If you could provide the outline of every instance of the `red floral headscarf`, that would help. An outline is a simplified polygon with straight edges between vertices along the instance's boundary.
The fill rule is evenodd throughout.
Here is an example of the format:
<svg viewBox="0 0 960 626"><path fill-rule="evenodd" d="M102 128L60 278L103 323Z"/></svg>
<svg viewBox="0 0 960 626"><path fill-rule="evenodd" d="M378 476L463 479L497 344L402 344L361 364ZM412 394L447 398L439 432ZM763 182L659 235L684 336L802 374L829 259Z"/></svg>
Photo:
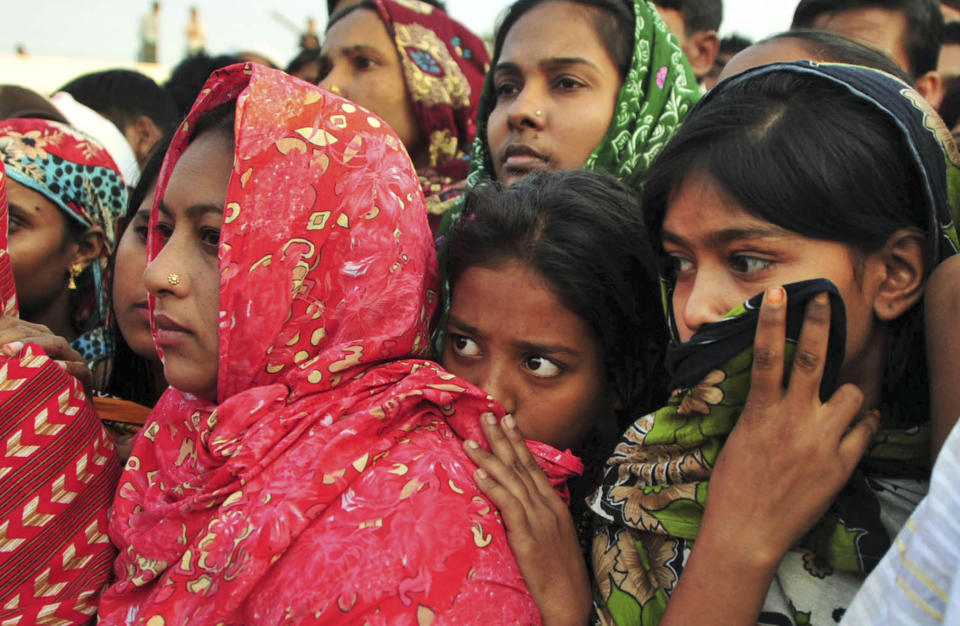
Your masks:
<svg viewBox="0 0 960 626"><path fill-rule="evenodd" d="M461 192L469 167L469 154L476 131L475 117L490 58L483 41L440 9L419 0L373 0L398 49L408 90L422 137L429 147L429 166L418 171L430 215L440 216L454 203Z"/></svg>
<svg viewBox="0 0 960 626"><path fill-rule="evenodd" d="M107 513L120 468L112 441L105 433L78 380L65 373L35 345L30 344L16 357L0 356L0 544L0 622L30 624L44 623L77 624L91 621L96 610L97 597L106 584L115 552L107 537ZM3 315L16 316L16 294L7 245L6 175L0 162L0 307Z"/></svg>
<svg viewBox="0 0 960 626"><path fill-rule="evenodd" d="M460 448L464 437L483 440L478 420L483 411L503 412L487 395L417 356L427 352L429 325L436 306L437 268L418 182L401 142L380 119L360 107L277 71L249 63L215 72L174 139L156 190L159 200L200 116L221 104L236 100L235 157L221 231L218 403L215 407L170 388L137 440L117 494L110 535L122 551L115 565L116 582L102 599L99 616L104 623L306 623L311 622L428 623L434 616L450 623L538 622L538 613L508 547L498 514L472 483L473 466ZM568 454L545 448L543 462L551 476L562 481L579 463Z"/></svg>

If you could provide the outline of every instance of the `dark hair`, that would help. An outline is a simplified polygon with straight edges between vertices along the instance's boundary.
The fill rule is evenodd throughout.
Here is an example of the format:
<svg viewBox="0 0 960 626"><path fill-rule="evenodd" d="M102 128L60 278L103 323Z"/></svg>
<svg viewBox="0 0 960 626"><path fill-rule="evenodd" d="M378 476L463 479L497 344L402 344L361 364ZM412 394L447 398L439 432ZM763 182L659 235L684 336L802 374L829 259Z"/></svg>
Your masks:
<svg viewBox="0 0 960 626"><path fill-rule="evenodd" d="M927 213L920 174L895 123L876 108L841 87L820 78L789 72L773 72L733 80L689 117L649 168L642 195L648 227L655 244L662 252L661 231L670 198L693 173L706 174L750 214L806 237L846 243L856 257L881 249L897 230L909 227L927 231ZM901 420L899 408L909 406L901 415L926 415L915 409L928 407L921 303L889 325L883 386L885 419Z"/></svg>
<svg viewBox="0 0 960 626"><path fill-rule="evenodd" d="M914 79L937 68L944 23L938 0L800 0L795 11L791 28L812 28L817 18L825 13L837 13L866 8L879 8L903 13L907 23L904 35L903 45L910 62L909 72Z"/></svg>
<svg viewBox="0 0 960 626"><path fill-rule="evenodd" d="M810 29L802 29L798 28L771 36L758 43L764 43L784 39L795 39L801 41L816 61L850 64L873 68L890 74L909 84L913 84L911 77L893 60L881 51L864 45L841 35L832 32Z"/></svg>
<svg viewBox="0 0 960 626"><path fill-rule="evenodd" d="M290 61L284 71L288 74L293 75L309 64L315 62L319 63L321 58L321 50L318 48L304 48Z"/></svg>
<svg viewBox="0 0 960 626"><path fill-rule="evenodd" d="M635 20L632 3L628 3L623 0L518 0L500 17L495 38L493 58L490 67L495 67L500 57L505 40L511 28L526 12L545 2L562 1L581 6L592 7L601 10L590 12L592 21L598 35L619 70L621 80L625 79L631 63L634 45L634 28Z"/></svg>
<svg viewBox="0 0 960 626"><path fill-rule="evenodd" d="M438 8L446 13L446 3L441 0L420 0L428 4ZM340 0L327 0L328 16L332 16L334 12L336 6ZM329 29L329 23L328 26Z"/></svg>
<svg viewBox="0 0 960 626"><path fill-rule="evenodd" d="M940 0L942 4L954 9L960 10L960 0Z"/></svg>
<svg viewBox="0 0 960 626"><path fill-rule="evenodd" d="M223 55L212 57L203 53L183 59L174 69L164 85L174 102L177 110L178 120L186 116L210 75L217 69L242 62L240 58L230 55Z"/></svg>
<svg viewBox="0 0 960 626"><path fill-rule="evenodd" d="M115 349L107 372L103 391L108 394L146 406L153 406L163 391L155 386L154 368L157 366L132 350L120 331L113 308L110 308L108 326ZM117 233L117 245L110 259L111 277L116 264L116 254L120 240L149 192L153 189L160 172L166 150L170 142L170 137L168 136L157 143L149 160L142 171L138 183L131 193L124 218L121 222L122 229ZM110 285L103 287L112 291L112 277Z"/></svg>
<svg viewBox="0 0 960 626"><path fill-rule="evenodd" d="M956 45L960 44L960 22L947 22L944 26L943 36L941 45Z"/></svg>
<svg viewBox="0 0 960 626"><path fill-rule="evenodd" d="M652 409L655 403L664 399L666 383L661 367L667 332L660 301L655 256L648 240L635 192L612 176L599 172L576 170L549 174L537 173L507 188L493 180L482 184L467 193L464 209L448 235L447 269L452 287L464 271L473 266L494 267L514 259L538 273L568 309L588 323L605 356L606 377L628 414L620 415L618 433L636 412Z"/></svg>
<svg viewBox="0 0 960 626"><path fill-rule="evenodd" d="M375 3L371 0L362 0L337 11L329 17L326 27L325 32L329 32L330 28L336 23L340 21L348 15L359 9L365 9L370 10L377 14L378 19L380 16L379 11Z"/></svg>
<svg viewBox="0 0 960 626"><path fill-rule="evenodd" d="M64 85L58 90L71 94L75 100L96 111L108 119L123 132L125 127L136 122L137 118L142 115L148 117L162 133L169 133L179 120L176 106L171 96L148 76L132 70L115 69L87 74L74 79Z"/></svg>
<svg viewBox="0 0 960 626"><path fill-rule="evenodd" d="M753 45L753 41L746 37L737 34L733 34L720 39L719 46L719 54L731 56Z"/></svg>
<svg viewBox="0 0 960 626"><path fill-rule="evenodd" d="M713 30L718 31L722 22L723 10L722 0L654 0L655 5L668 9L679 11L683 17L685 33L689 35L701 31Z"/></svg>

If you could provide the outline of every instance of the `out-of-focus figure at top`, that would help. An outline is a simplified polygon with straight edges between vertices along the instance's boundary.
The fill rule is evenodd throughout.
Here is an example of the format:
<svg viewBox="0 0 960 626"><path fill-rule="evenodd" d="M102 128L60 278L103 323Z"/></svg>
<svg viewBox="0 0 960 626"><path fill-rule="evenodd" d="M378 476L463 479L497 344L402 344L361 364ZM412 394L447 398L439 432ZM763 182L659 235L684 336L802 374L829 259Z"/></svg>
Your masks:
<svg viewBox="0 0 960 626"><path fill-rule="evenodd" d="M159 16L161 6L159 2L153 2L150 12L144 15L141 19L139 28L140 48L139 60L143 62L154 63L158 62L158 47L160 26L159 25Z"/></svg>
<svg viewBox="0 0 960 626"><path fill-rule="evenodd" d="M187 56L196 56L205 52L207 37L203 24L199 16L197 6L192 6L189 11L189 18L185 28L186 46L186 52Z"/></svg>

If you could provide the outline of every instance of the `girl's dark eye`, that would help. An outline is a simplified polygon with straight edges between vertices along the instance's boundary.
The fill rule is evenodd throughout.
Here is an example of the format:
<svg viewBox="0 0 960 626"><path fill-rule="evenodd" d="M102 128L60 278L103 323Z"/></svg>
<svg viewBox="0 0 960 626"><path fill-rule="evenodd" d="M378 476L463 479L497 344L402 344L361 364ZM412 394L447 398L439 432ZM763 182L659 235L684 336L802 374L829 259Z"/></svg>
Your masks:
<svg viewBox="0 0 960 626"><path fill-rule="evenodd" d="M771 262L765 259L743 255L734 255L730 261L731 267L737 272L741 274L750 274L764 270L770 267Z"/></svg>
<svg viewBox="0 0 960 626"><path fill-rule="evenodd" d="M505 97L513 95L518 92L518 88L513 83L505 82L499 84L495 86L495 91L497 98Z"/></svg>
<svg viewBox="0 0 960 626"><path fill-rule="evenodd" d="M148 228L145 226L136 226L134 230L141 242L146 242L148 234Z"/></svg>
<svg viewBox="0 0 960 626"><path fill-rule="evenodd" d="M524 363L524 367L530 371L535 376L542 378L550 378L559 375L562 371L561 367L546 357L535 355L525 359Z"/></svg>
<svg viewBox="0 0 960 626"><path fill-rule="evenodd" d="M359 56L354 58L353 62L355 69L362 71L370 68L375 64L371 58L363 56Z"/></svg>
<svg viewBox="0 0 960 626"><path fill-rule="evenodd" d="M478 344L473 340L463 335L456 334L452 334L451 338L453 350L457 355L467 357L474 357L479 356L480 352Z"/></svg>
<svg viewBox="0 0 960 626"><path fill-rule="evenodd" d="M158 223L154 229L160 239L161 243L165 244L169 239L172 234L173 230L172 226L168 224L164 223Z"/></svg>
<svg viewBox="0 0 960 626"><path fill-rule="evenodd" d="M568 77L562 77L557 80L557 86L565 90L571 90L584 85L582 83L572 78Z"/></svg>

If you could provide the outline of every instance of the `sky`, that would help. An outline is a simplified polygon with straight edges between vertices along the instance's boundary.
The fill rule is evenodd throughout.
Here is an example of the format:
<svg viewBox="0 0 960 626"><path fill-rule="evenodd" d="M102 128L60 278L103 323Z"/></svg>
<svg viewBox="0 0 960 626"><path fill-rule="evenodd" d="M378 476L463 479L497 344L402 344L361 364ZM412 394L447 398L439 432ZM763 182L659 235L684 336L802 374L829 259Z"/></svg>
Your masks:
<svg viewBox="0 0 960 626"><path fill-rule="evenodd" d="M149 11L150 2L145 0L5 0L0 28L0 53L12 53L16 45L22 44L30 55L85 58L116 62L134 61L138 47L138 26L140 17ZM279 65L284 65L295 55L299 29L304 28L308 16L315 16L322 29L326 15L325 0L162 0L160 61L171 66L182 57L185 47L184 29L190 6L197 6L208 35L208 50L215 53L255 50L265 54ZM725 13L721 34L736 32L756 39L787 28L797 0L724 0ZM492 34L497 16L510 0L447 0L448 11L480 35ZM4 82L0 64L0 83Z"/></svg>

